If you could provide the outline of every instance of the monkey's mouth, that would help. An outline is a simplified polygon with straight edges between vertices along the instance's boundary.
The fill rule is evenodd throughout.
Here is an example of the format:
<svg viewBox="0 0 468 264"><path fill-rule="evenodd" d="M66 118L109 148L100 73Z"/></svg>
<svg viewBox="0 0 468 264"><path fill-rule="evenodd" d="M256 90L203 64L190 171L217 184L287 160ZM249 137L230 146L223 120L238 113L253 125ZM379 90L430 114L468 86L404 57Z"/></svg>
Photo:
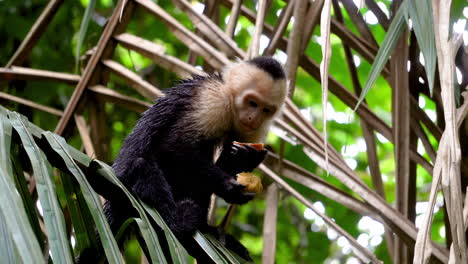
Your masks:
<svg viewBox="0 0 468 264"><path fill-rule="evenodd" d="M257 130L258 129L250 124L244 122L240 122L241 126L244 130L249 131L249 132Z"/></svg>

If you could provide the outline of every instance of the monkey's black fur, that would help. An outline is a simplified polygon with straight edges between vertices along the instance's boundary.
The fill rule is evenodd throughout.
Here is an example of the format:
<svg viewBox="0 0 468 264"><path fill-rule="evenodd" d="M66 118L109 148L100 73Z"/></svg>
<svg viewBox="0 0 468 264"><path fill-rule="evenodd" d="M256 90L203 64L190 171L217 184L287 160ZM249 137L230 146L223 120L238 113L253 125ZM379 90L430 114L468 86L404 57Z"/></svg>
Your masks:
<svg viewBox="0 0 468 264"><path fill-rule="evenodd" d="M239 137L232 131L222 138L211 138L194 130L190 114L194 109L195 96L203 89L203 84L208 78L222 81L221 75L201 76L196 75L191 79L182 81L176 86L165 91L165 96L155 101L155 104L142 114L133 131L126 139L113 165L116 174L123 184L143 201L157 210L173 232L192 255L202 264L212 262L192 238L195 230L207 231L224 240L226 245L244 258L250 258L246 249L234 238L206 224L210 198L213 192L230 203L243 204L252 199L255 194L243 192L245 187L237 182L235 176L239 172L253 170L264 158L267 151L257 151L252 148L234 145L231 143ZM127 218L138 216L124 196L108 194L104 210L114 234ZM223 143L223 151L217 163L213 163L214 148ZM97 252L80 254L79 262L84 263L89 261L88 257Z"/></svg>
<svg viewBox="0 0 468 264"><path fill-rule="evenodd" d="M252 64L268 73L275 80L284 79L285 77L285 73L282 67L279 62L275 60L270 57L256 57L246 62Z"/></svg>

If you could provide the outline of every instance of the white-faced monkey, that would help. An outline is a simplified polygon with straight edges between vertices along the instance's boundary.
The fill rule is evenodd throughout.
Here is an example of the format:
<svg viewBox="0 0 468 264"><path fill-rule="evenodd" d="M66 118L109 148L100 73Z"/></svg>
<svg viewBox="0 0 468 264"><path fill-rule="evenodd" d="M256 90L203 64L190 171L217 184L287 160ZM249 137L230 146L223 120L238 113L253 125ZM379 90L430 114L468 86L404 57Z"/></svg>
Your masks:
<svg viewBox="0 0 468 264"><path fill-rule="evenodd" d="M116 174L125 186L142 200L157 210L173 232L199 263L209 263L210 259L192 239L195 230L214 230L206 224L210 198L213 193L224 199L228 203L243 204L252 199L254 194L243 191L245 187L236 181L236 173L251 171L264 159L266 151L258 151L245 146L234 145L232 141L247 142L263 142L273 117L281 110L287 94L287 84L284 70L277 61L269 57L257 57L250 60L231 64L218 73L205 76L194 76L165 91L165 96L158 98L153 106L143 113L131 134L127 137L113 166ZM121 197L106 198L105 211L114 233L127 218L137 216L130 204ZM226 245L245 258L249 258L248 253L242 245L229 235L222 238ZM223 149L217 162L213 162L214 152L219 146Z"/></svg>

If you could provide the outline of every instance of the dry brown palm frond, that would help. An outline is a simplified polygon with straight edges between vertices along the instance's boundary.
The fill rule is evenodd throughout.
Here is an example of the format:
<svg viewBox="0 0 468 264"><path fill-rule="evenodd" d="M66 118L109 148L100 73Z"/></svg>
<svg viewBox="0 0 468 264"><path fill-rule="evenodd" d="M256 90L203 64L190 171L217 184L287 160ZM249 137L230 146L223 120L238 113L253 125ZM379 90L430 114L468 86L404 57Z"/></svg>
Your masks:
<svg viewBox="0 0 468 264"><path fill-rule="evenodd" d="M212 43L219 49L226 53L228 57L234 57L245 58L246 54L243 50L239 48L235 42L212 21L207 17L202 14L197 13L189 4L186 0L173 0L181 10L182 10L191 18L192 22L205 36L209 38Z"/></svg>
<svg viewBox="0 0 468 264"><path fill-rule="evenodd" d="M229 62L226 56L218 51L199 37L197 36L182 25L174 18L155 3L149 0L136 0L136 2L163 21L171 30L175 36L176 36L183 42L192 50L193 50L203 57L209 63L216 68L220 68Z"/></svg>
<svg viewBox="0 0 468 264"><path fill-rule="evenodd" d="M75 128L81 139L82 147L88 155L108 161L110 157L110 133L104 104L111 103L134 112L143 112L150 104L118 92L109 77L110 73L118 76L147 99L154 99L163 93L145 77L127 68L113 56L117 44L148 58L154 63L149 68L185 78L192 74L202 74L220 69L234 58L251 58L259 54L261 37L266 36L269 40L263 55L287 54L285 68L291 81L291 98L287 100L283 115L273 124L284 134L282 139L290 139L302 146L305 159L326 170L346 188L341 189L330 183L329 178L323 178L289 160L285 152L286 141L280 141L278 154L271 153L260 169L273 180L266 193L266 209L264 213L263 240L263 263L275 263L276 256L279 198L286 192L313 210L352 244L359 259L364 262L378 262L377 257L365 248L327 216L317 211L310 200L289 185L284 179L289 180L339 203L360 215L368 215L384 224L387 249L393 262L411 262L411 251L415 251L413 263L427 263L430 259L444 263L466 263L466 233L468 218L468 195L462 193L460 180L468 171L462 163L459 129L468 112L468 97L458 110L454 105L454 56L459 47L456 37L449 38L450 1L432 0L434 31L427 35L435 33L440 82L432 92L426 83L419 83L419 77L425 82L432 78L427 66L419 64L418 55L421 51L426 59L428 54L417 33L413 37L406 31L394 38L397 46L389 63L381 63L380 76L391 85L393 96L392 121L390 125L377 115L372 101L362 103L355 113L359 120L366 145L367 160L372 185L347 164L343 155L327 142L327 123L324 121L324 133L320 133L303 115L293 99L297 76L314 78L322 83L323 107L325 111L329 92L351 109L355 108L362 88L359 78L362 69L355 65L353 51L371 65L379 58L380 51L389 47L376 41L380 38L374 26L370 26L364 17L365 12L373 12L384 32L392 32L393 17L387 17L381 4L371 0L365 0L367 9L361 10L365 1L337 0L292 0L281 2L282 9L276 17L269 13L272 8L279 12L278 3L268 0L256 1L257 7L253 9L247 8L253 4L245 0L205 0L203 14L188 0L173 0L165 10L164 4L150 0L120 0L108 21L95 48L89 54L89 59L81 75L21 67L64 0L50 1L6 66L0 69L0 79L8 83L12 80L37 81L51 81L76 86L64 111L26 99L19 93L10 89L0 92L1 99L60 117L56 132L68 137ZM167 27L167 31L175 36L184 53L166 52L164 47L134 34L126 25L135 18L134 10L142 6L144 16L152 15ZM439 188L442 188L447 212L446 228L451 237L445 240L451 244L450 251L431 241L433 210ZM415 185L417 166L433 176L428 208L418 233L414 223L416 199L423 191ZM376 140L376 132L384 136L394 150L396 190L392 192L383 180L379 157L380 145ZM342 44L351 82L347 82L328 72L331 47L330 34ZM236 26L248 19L250 44L236 44ZM417 101L421 96L435 104L439 120L433 121ZM316 42L318 23L321 30L322 60L320 64L310 52L312 42ZM422 21L417 22L409 10L405 13L413 22L412 32L416 32ZM235 211L232 206L224 223L228 225ZM393 199L392 193L396 194L396 210L385 198ZM215 205L209 215L211 223L215 223ZM400 2L404 4L409 1L393 1L394 9ZM426 153L418 152L420 141ZM228 20L225 7L232 12ZM407 61L411 61L411 70L407 70ZM41 218L42 231L47 232ZM406 26L400 15L402 28ZM298 75L298 68L302 68L302 75ZM35 174L27 178L35 181ZM34 181L29 187L37 188ZM352 83L353 93L347 85ZM246 52L239 47L249 47ZM333 2L334 12L329 8ZM340 45L333 45L334 51Z"/></svg>
<svg viewBox="0 0 468 264"><path fill-rule="evenodd" d="M167 70L175 73L184 78L188 77L192 74L196 74L203 75L204 72L191 65L176 58L172 56L165 54L165 48L162 46L134 35L127 33L123 33L114 37L118 40L121 45L129 49L136 51L158 63L162 67Z"/></svg>

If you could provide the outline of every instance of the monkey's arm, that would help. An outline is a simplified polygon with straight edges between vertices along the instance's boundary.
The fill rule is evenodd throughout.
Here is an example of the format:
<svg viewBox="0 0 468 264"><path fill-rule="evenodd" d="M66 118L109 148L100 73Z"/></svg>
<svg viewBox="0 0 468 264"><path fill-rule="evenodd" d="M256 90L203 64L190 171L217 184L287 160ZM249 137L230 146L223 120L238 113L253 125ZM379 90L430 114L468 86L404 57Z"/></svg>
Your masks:
<svg viewBox="0 0 468 264"><path fill-rule="evenodd" d="M215 164L213 162L210 156L202 153L202 146L195 144L191 145L186 143L175 148L179 151L166 151L165 156L169 159L181 161L184 167L184 171L198 175L197 177L186 177L187 184L191 184L196 188L200 187L202 192L214 193L221 197L228 203L243 204L254 198L254 193L245 192L245 186L237 182L235 176L228 173ZM172 147L176 146L177 143L173 143Z"/></svg>

